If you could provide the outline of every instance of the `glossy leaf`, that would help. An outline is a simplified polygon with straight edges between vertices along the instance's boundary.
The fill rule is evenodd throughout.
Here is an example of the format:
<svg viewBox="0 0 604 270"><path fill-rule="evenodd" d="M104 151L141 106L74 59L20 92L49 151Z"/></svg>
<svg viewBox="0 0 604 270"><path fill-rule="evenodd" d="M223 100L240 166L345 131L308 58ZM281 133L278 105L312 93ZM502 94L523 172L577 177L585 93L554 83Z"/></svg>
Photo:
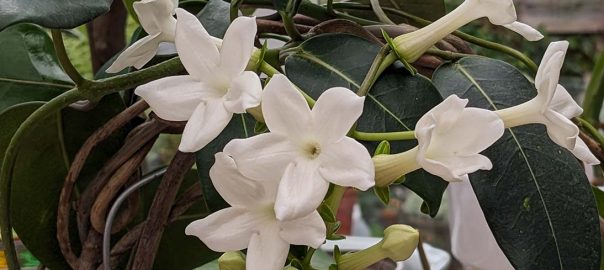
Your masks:
<svg viewBox="0 0 604 270"><path fill-rule="evenodd" d="M514 267L518 269L598 269L600 260L600 237L597 207L591 188L582 166L571 153L551 142L543 125L527 125L507 130L502 138L483 153L490 158L493 164L493 169L489 171L480 171L470 175L471 182L487 221L498 243ZM514 67L501 61L480 57L468 57L457 62L443 65L434 74L433 81L444 97L453 94L469 99L469 106L493 109L501 109L522 103L534 97L536 93L534 86Z"/></svg>
<svg viewBox="0 0 604 270"><path fill-rule="evenodd" d="M46 101L72 88L73 84L61 68L55 55L52 41L45 31L39 27L31 24L20 24L8 28L0 32L0 58L3 62L0 66L0 111L16 104L31 101Z"/></svg>
<svg viewBox="0 0 604 270"><path fill-rule="evenodd" d="M297 52L287 58L285 64L286 74L292 82L316 99L324 91L331 87L339 86L348 88L354 91L358 89L378 52L381 47L359 37L343 34L327 34L314 37L301 44ZM412 76L401 67L387 70L376 82L365 100L363 115L359 118L357 130L367 132L388 132L413 130L420 117L442 100L439 94L428 79L420 75ZM422 170L408 174L403 184L423 198L429 207L429 214L434 217L438 211L442 199L442 195L447 185L445 181ZM416 146L416 141L391 141L391 147L392 153L398 153ZM369 153L373 153L378 144L377 142L365 143ZM347 57L342 57L342 52L346 52Z"/></svg>
<svg viewBox="0 0 604 270"><path fill-rule="evenodd" d="M11 220L15 230L27 248L45 265L52 269L66 269L67 267L59 249L56 237L56 218L59 195L71 162L79 148L87 137L111 117L123 109L123 105L118 95L111 95L102 100L93 111L83 112L67 109L51 116L26 134L24 142L18 153L16 162L13 168L11 192ZM0 113L0 124L3 128L0 132L0 150L3 154L12 136L20 124L36 109L44 103L41 102L30 102L13 106ZM93 177L107 159L119 148L122 134L118 134L95 149L88 159L78 182L86 183Z"/></svg>
<svg viewBox="0 0 604 270"><path fill-rule="evenodd" d="M109 11L112 0L71 0L67 1L61 0L46 0L42 1L34 0L3 0L0 6L0 30L14 24L26 22L33 23L49 28L62 29L71 29L88 22L96 17Z"/></svg>
<svg viewBox="0 0 604 270"><path fill-rule="evenodd" d="M206 30L207 30L209 34L215 37L222 38L226 32L230 23L230 3L220 0L210 0L200 12L197 16Z"/></svg>

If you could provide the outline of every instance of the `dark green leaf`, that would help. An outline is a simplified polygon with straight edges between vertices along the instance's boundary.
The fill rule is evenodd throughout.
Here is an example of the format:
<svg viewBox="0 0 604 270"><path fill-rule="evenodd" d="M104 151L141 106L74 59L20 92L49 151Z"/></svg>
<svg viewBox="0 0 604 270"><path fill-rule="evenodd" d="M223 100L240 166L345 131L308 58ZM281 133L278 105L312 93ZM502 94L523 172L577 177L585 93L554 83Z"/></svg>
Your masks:
<svg viewBox="0 0 604 270"><path fill-rule="evenodd" d="M224 147L230 140L238 138L246 138L254 135L254 130L255 122L254 118L247 114L236 114L219 136L202 149L196 153L196 163L200 180L202 183L204 198L210 212L214 212L228 206L228 205L222 198L215 189L209 177L209 170L215 161L214 155L217 153L222 151Z"/></svg>
<svg viewBox="0 0 604 270"><path fill-rule="evenodd" d="M72 159L86 138L112 116L124 108L118 95L111 95L102 100L93 111L83 112L66 109L60 113L52 115L40 124L28 132L18 153L16 162L13 168L11 192L11 220L15 230L27 248L45 265L53 269L66 269L67 267L59 249L56 237L56 214L59 195ZM3 154L12 136L20 124L36 109L44 103L40 102L31 102L13 106L0 113L0 150ZM88 159L78 181L84 183L92 179L107 158L113 154L120 146L120 134L105 142L95 149Z"/></svg>
<svg viewBox="0 0 604 270"><path fill-rule="evenodd" d="M555 144L551 141L542 125L528 125L507 130L503 137L483 153L490 158L493 164L493 169L489 171L480 171L470 175L471 182L489 225L498 243L512 264L518 269L598 269L600 261L600 240L598 215L593 194L582 166L571 153ZM434 83L445 97L454 93L470 100L468 106L495 109L502 109L528 101L536 95L535 87L514 67L501 61L480 57L468 57L457 62L443 65L434 73Z"/></svg>
<svg viewBox="0 0 604 270"><path fill-rule="evenodd" d="M604 191L597 187L592 187L592 190L594 194L596 201L599 214L599 216L604 217Z"/></svg>
<svg viewBox="0 0 604 270"><path fill-rule="evenodd" d="M220 0L210 0L197 16L206 30L207 30L209 34L215 37L222 38L226 32L230 23L230 3Z"/></svg>
<svg viewBox="0 0 604 270"><path fill-rule="evenodd" d="M46 0L42 1L34 0L3 0L0 6L0 30L17 23L28 22L37 24L48 28L63 29L71 29L90 21L96 17L109 11L112 0L71 0L67 1L61 0Z"/></svg>
<svg viewBox="0 0 604 270"><path fill-rule="evenodd" d="M0 58L3 62L0 66L0 111L19 103L31 101L47 101L73 87L73 84L63 71L58 63L51 40L44 30L37 26L30 24L20 24L8 28L0 33Z"/></svg>
<svg viewBox="0 0 604 270"><path fill-rule="evenodd" d="M362 82L380 48L379 46L356 36L341 34L327 34L314 37L301 44L297 52L286 59L285 68L289 79L315 99L324 91L331 87L340 86L356 91ZM388 132L413 130L420 117L442 100L438 92L427 78L420 75L412 76L402 68L393 68L385 71L383 75L378 79L365 100L364 111L358 122L357 130L368 132ZM423 198L430 207L430 215L435 216L438 211L447 182L422 170L408 174L403 184ZM398 153L416 146L416 141L393 141L391 143L392 153ZM377 142L368 142L364 144L372 154L379 143Z"/></svg>
<svg viewBox="0 0 604 270"><path fill-rule="evenodd" d="M322 218L325 222L336 222L337 220L335 215L327 203L322 203L317 210Z"/></svg>

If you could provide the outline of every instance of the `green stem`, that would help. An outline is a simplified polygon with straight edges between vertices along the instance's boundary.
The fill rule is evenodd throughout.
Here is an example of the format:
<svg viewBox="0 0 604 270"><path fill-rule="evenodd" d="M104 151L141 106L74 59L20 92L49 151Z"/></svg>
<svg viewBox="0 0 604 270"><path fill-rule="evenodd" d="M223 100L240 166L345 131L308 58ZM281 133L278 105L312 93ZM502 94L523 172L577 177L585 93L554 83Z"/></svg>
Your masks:
<svg viewBox="0 0 604 270"><path fill-rule="evenodd" d="M334 215L337 215L340 204L341 201L347 188L339 185L332 184L333 186L333 190L325 200L325 202L329 207L332 211Z"/></svg>
<svg viewBox="0 0 604 270"><path fill-rule="evenodd" d="M577 117L578 120L581 127L588 132L591 137L595 139L601 147L604 147L604 137L598 130L598 129L593 126L592 126L590 122L584 119L580 118Z"/></svg>
<svg viewBox="0 0 604 270"><path fill-rule="evenodd" d="M229 9L230 15L230 21L232 22L238 17L239 13L239 8L243 1L244 0L232 0L230 4L230 11Z"/></svg>
<svg viewBox="0 0 604 270"><path fill-rule="evenodd" d="M379 72L382 64L386 58L390 50L390 46L386 45L381 48L381 49L376 56L369 70L360 87L357 92L357 95L362 96L366 96L377 79L378 79L381 72Z"/></svg>
<svg viewBox="0 0 604 270"><path fill-rule="evenodd" d="M312 269L311 266L311 260L316 250L317 249L311 248L309 248L306 254L302 263L304 267L304 269Z"/></svg>
<svg viewBox="0 0 604 270"><path fill-rule="evenodd" d="M535 73L539 67L527 56L521 52L507 46L486 40L467 34L458 30L453 32L452 34L466 41L482 47L498 51L509 55L521 61L522 62ZM402 11L393 8L383 7L385 12L404 17L412 21L420 26L424 26L428 25L432 22ZM342 2L338 3L334 3L332 7L342 9L371 10L371 6L362 4L352 3L345 3Z"/></svg>
<svg viewBox="0 0 604 270"><path fill-rule="evenodd" d="M12 228L10 220L10 197L12 170L15 164L19 148L23 142L23 139L37 124L58 112L72 103L84 99L82 94L76 87L54 98L40 107L35 111L21 124L12 137L5 153L0 173L0 233L3 240L4 247L9 269L19 269L19 264L12 236Z"/></svg>
<svg viewBox="0 0 604 270"><path fill-rule="evenodd" d="M587 88L584 100L583 107L584 111L582 116L591 123L594 124L599 123L599 118L601 111L604 98L604 51L602 51L597 57L596 63L593 70L592 77Z"/></svg>
<svg viewBox="0 0 604 270"><path fill-rule="evenodd" d="M371 133L356 131L355 129L350 135L352 138L363 141L384 141L382 140L391 141L408 140L412 140L416 139L414 131L393 132L381 133Z"/></svg>
<svg viewBox="0 0 604 270"><path fill-rule="evenodd" d="M461 53L459 53L448 51L437 49L429 49L426 51L426 55L427 54L439 57L448 60L458 60L464 57L470 56L472 55Z"/></svg>
<svg viewBox="0 0 604 270"><path fill-rule="evenodd" d="M51 29L51 33L54 47L57 57L61 65L66 73L78 87L80 85L86 81L72 64L67 54L63 41L61 30L57 29Z"/></svg>
<svg viewBox="0 0 604 270"><path fill-rule="evenodd" d="M303 39L302 35L300 33L296 27L295 23L291 17L288 13L283 11L279 11L278 13L280 14L286 32L290 38L294 41L302 41Z"/></svg>

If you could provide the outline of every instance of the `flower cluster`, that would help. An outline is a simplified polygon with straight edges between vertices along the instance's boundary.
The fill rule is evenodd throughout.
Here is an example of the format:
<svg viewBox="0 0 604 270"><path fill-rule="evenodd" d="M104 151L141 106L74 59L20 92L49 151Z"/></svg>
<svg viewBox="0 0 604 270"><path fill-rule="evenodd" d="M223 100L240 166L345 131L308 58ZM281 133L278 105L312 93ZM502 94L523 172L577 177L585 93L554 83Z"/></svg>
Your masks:
<svg viewBox="0 0 604 270"><path fill-rule="evenodd" d="M467 107L468 101L452 95L421 117L416 126L417 147L405 152L389 155L378 155L372 158L365 147L347 135L362 113L365 100L346 88L338 87L326 89L311 108L301 92L283 75L273 75L263 89L259 75L245 69L254 50L256 27L255 18L239 17L232 22L222 41L210 36L195 16L182 9L176 8L176 2L167 0L144 0L133 5L142 24L149 35L126 49L108 70L114 72L129 66L140 68L155 55L159 42L174 42L188 75L168 77L138 87L135 93L147 101L158 116L170 121L187 121L179 148L182 152L196 152L218 137L235 113L241 113L261 107L262 118L270 132L243 139L232 140L215 157L215 162L210 171L210 178L215 188L230 206L192 223L186 229L186 234L196 236L214 251L228 252L246 249L246 269L281 269L285 263L290 245L304 245L316 248L324 242L327 233L324 221L316 210L324 200L330 184L366 190L373 186L387 186L406 174L421 168L448 181L464 181L472 171L491 169L493 165L487 157L480 154L502 136L506 128L533 123L544 124L551 139L590 165L598 162L578 136L578 128L569 120L583 111L557 81L568 42L552 43L545 54L535 81L538 94L533 100L517 106L497 111ZM516 14L511 0L467 0L459 8L427 27L395 39L398 52L411 62L444 36L470 21L480 17L488 17L491 22L515 30L531 40L540 39L540 34L533 29L516 21ZM404 255L388 253L382 257L405 259L410 255L408 249ZM411 229L404 228L410 244L417 241Z"/></svg>

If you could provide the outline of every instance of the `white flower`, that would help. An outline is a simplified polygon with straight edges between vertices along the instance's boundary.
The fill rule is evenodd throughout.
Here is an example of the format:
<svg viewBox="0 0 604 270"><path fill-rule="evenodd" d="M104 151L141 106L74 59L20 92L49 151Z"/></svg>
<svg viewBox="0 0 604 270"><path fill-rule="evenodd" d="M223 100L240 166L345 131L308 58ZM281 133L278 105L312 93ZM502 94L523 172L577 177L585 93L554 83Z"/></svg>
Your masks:
<svg viewBox="0 0 604 270"><path fill-rule="evenodd" d="M179 150L185 152L194 152L202 148L218 136L230 121L234 113L244 113L248 108L259 106L262 88L259 78L254 72L244 71L254 48L253 44L256 31L255 19L248 17L239 17L231 24L226 33L219 52L213 38L209 35L195 16L182 9L177 9L176 48L189 75L166 77L138 87L135 93L147 101L155 113L163 119L174 121L188 121L184 130Z"/></svg>
<svg viewBox="0 0 604 270"><path fill-rule="evenodd" d="M232 206L218 211L203 219L192 222L185 230L186 235L195 235L212 250L222 252L241 250L247 248L246 269L255 270L278 270L282 269L286 260L290 244L297 245L303 245L317 248L324 242L326 235L326 227L321 217L316 210L303 217L289 221L279 221L275 216L273 208L277 194L277 186L280 178L274 179L269 178L257 181L245 177L239 173L233 160L224 153L217 153L215 163L210 170L210 177L214 186L221 196Z"/></svg>
<svg viewBox="0 0 604 270"><path fill-rule="evenodd" d="M173 16L178 5L178 0L141 0L133 3L133 7L139 19L141 25L148 35L137 41L123 51L113 63L105 72L115 73L120 71L127 67L132 66L138 69L142 68L146 64L156 55L159 46L161 42L174 42L177 21Z"/></svg>
<svg viewBox="0 0 604 270"><path fill-rule="evenodd" d="M436 21L420 29L394 38L394 44L399 55L407 61L411 63L417 60L423 53L445 37L466 24L481 17L487 17L492 24L501 25L520 34L529 41L535 41L543 38L543 35L533 28L525 24L516 21L517 17L513 1L511 0L466 0L462 4L452 11Z"/></svg>
<svg viewBox="0 0 604 270"><path fill-rule="evenodd" d="M347 132L362 113L364 98L356 95L348 89L339 87L328 89L319 98L311 111L304 98L284 75L275 75L266 86L262 96L262 108L265 121L271 132L244 139L233 140L225 146L224 151L233 157L242 174L254 179L263 179L270 175L281 180L275 206L276 217L281 220L288 220L307 215L319 206L328 189L329 182L342 186L350 186L365 190L374 185L374 169L369 153L360 143L346 136Z"/></svg>
<svg viewBox="0 0 604 270"><path fill-rule="evenodd" d="M428 172L442 178L447 181L458 181L467 180L468 174L480 170L489 170L493 167L490 160L479 153L489 147L504 134L504 124L497 114L491 111L477 108L465 108L469 100L452 95L447 98L441 103L422 116L416 125L415 133L418 141L418 146L408 151L399 154L389 155L378 155L373 158L376 172L376 186L386 186L409 172L422 168Z"/></svg>
<svg viewBox="0 0 604 270"><path fill-rule="evenodd" d="M568 41L552 42L545 53L537 73L535 80L535 86L538 92L536 97L522 104L502 110L496 111L505 122L506 127L512 127L534 123L544 124L547 128L547 132L552 141L570 151L577 157L589 165L594 165L600 163L596 157L591 153L585 143L578 137L579 133L579 129L570 119L578 116L582 114L583 110L573 99L563 86L558 83L561 68L563 64L568 45Z"/></svg>

